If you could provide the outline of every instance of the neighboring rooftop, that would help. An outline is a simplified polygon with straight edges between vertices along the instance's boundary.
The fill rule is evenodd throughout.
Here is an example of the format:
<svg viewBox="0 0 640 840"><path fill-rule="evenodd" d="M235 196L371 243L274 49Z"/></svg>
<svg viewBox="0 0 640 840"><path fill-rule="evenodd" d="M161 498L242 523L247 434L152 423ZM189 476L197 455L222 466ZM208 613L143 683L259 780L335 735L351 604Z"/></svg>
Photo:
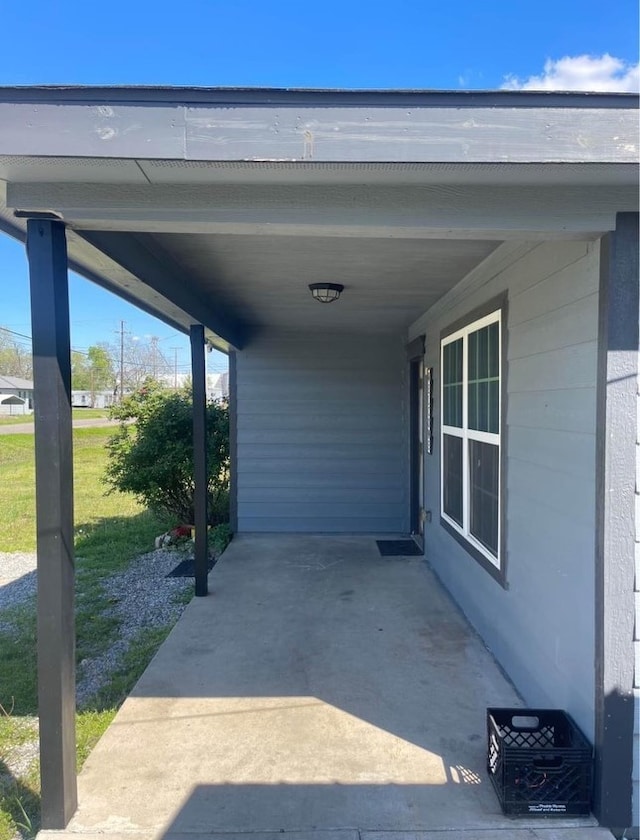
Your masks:
<svg viewBox="0 0 640 840"><path fill-rule="evenodd" d="M17 377L0 375L0 389L27 390L33 390L34 386L33 381Z"/></svg>

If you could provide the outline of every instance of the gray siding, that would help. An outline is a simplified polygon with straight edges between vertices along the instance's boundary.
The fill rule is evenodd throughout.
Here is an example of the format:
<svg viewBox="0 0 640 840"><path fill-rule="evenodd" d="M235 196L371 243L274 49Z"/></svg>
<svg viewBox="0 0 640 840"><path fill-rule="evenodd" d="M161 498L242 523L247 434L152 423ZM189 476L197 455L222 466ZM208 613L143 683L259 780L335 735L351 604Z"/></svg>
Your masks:
<svg viewBox="0 0 640 840"><path fill-rule="evenodd" d="M406 424L404 412L405 362L402 340L386 336L310 335L306 333L282 333L258 338L248 349L237 353L237 481L238 531L243 532L407 532L408 526Z"/></svg>
<svg viewBox="0 0 640 840"><path fill-rule="evenodd" d="M640 378L638 384L637 436L636 461L637 478L636 482L635 549L635 601L636 611L634 645L635 651L634 674L634 695L635 717L633 760L633 825L636 827L640 826Z"/></svg>
<svg viewBox="0 0 640 840"><path fill-rule="evenodd" d="M491 648L529 704L568 709L592 740L594 733L594 652L596 363L597 359L599 248L598 243L560 242L536 244L504 244L412 326L410 337L425 332L427 337L427 364L435 367L435 452L426 458L426 505L435 513L425 535L427 558ZM508 294L507 335L507 428L503 443L506 448L506 545L507 589L500 587L439 524L439 331L506 290Z"/></svg>

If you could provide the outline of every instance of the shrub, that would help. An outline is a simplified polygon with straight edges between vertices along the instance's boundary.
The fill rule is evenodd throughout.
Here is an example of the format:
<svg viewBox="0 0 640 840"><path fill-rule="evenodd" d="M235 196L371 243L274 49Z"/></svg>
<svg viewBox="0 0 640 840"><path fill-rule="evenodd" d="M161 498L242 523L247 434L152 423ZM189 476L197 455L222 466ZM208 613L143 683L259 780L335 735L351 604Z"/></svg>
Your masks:
<svg viewBox="0 0 640 840"><path fill-rule="evenodd" d="M193 410L191 396L187 391L170 392L155 382L149 380L144 386L111 409L111 417L120 421L119 429L107 442L108 458L105 480L111 489L132 493L145 505L159 514L168 514L181 523L194 523L193 434ZM214 401L207 404L207 446L208 468L209 522L213 526L229 521L229 424L228 407L225 402Z"/></svg>

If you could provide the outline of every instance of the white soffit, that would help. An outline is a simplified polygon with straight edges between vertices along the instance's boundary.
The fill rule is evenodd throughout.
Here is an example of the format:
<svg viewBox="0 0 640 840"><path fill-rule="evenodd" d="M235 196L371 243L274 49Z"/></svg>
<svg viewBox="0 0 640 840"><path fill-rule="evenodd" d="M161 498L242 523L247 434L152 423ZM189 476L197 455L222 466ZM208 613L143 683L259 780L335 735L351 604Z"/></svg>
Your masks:
<svg viewBox="0 0 640 840"><path fill-rule="evenodd" d="M0 180L27 183L165 184L360 184L383 185L387 184L534 185L568 185L621 186L637 183L638 167L633 163L377 163L246 162L124 159L11 156L0 156Z"/></svg>
<svg viewBox="0 0 640 840"><path fill-rule="evenodd" d="M150 182L135 160L100 158L70 158L15 156L0 156L0 179L9 182L20 181L30 183L40 182L69 183L123 184L136 183L142 184Z"/></svg>
<svg viewBox="0 0 640 840"><path fill-rule="evenodd" d="M137 161L150 183L160 184L237 183L275 183L304 184L308 183L385 185L390 184L448 184L487 185L496 183L526 185L547 184L624 185L636 178L637 168L634 164L494 164L432 163L319 163L237 162Z"/></svg>

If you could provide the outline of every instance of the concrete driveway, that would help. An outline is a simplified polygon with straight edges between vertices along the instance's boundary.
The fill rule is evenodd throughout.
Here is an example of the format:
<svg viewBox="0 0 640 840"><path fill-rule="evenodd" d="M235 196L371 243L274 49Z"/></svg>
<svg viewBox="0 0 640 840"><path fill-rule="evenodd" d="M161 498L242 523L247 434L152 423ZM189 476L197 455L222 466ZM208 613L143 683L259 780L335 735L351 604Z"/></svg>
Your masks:
<svg viewBox="0 0 640 840"><path fill-rule="evenodd" d="M211 597L193 601L88 760L79 778L80 807L69 828L73 837L184 840L199 836L229 840L427 840L526 840L593 840L612 836L589 821L513 820L503 817L485 770L485 707L521 705L516 693L420 558L380 557L373 537L248 536L235 539L210 576Z"/></svg>

